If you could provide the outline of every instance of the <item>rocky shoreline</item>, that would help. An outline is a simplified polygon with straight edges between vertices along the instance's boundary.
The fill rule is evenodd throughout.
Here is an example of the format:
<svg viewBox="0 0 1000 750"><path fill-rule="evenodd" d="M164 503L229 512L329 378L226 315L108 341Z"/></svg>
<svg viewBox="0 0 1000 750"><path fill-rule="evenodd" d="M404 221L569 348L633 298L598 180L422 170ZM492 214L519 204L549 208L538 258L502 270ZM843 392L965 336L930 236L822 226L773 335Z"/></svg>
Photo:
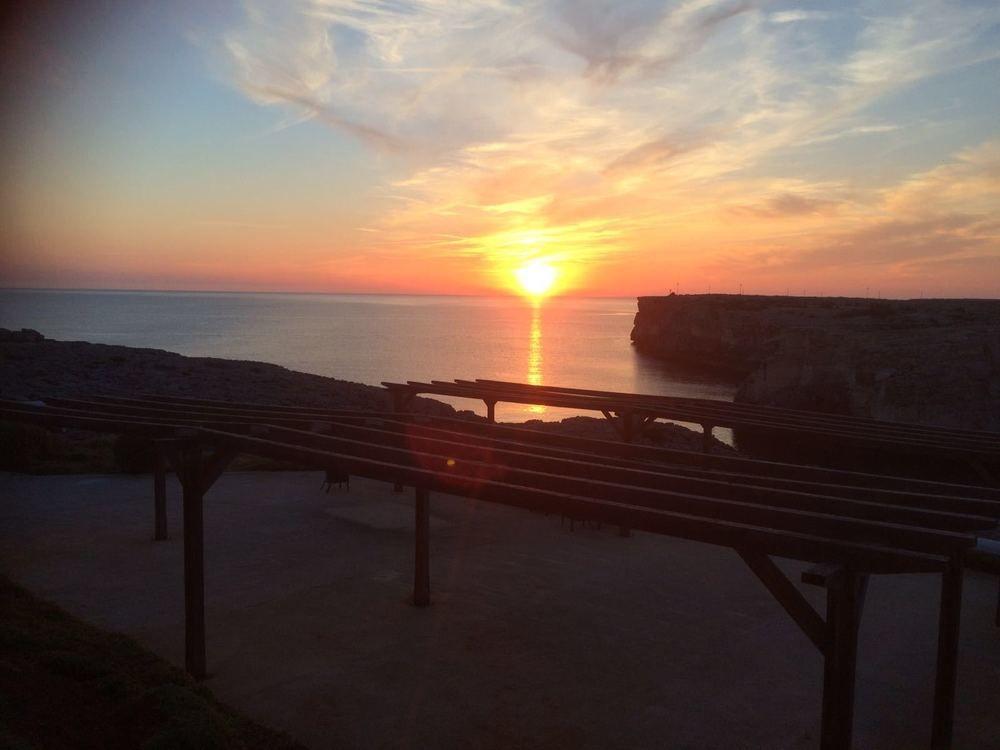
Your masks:
<svg viewBox="0 0 1000 750"><path fill-rule="evenodd" d="M292 370L270 363L187 356L161 350L48 339L36 331L0 329L0 400L39 401L49 397L82 397L98 394L117 395L152 394L309 407L384 412L392 410L383 388ZM70 443L55 433L4 426L4 438L10 447L0 468L37 471L113 471L118 467L112 456L112 442L104 435ZM617 436L603 418L573 417L557 422L527 421L526 427L588 437L618 440ZM649 438L650 443L689 450L701 450L701 435L676 425L662 424ZM431 398L416 398L412 408L419 413L482 420L471 411L458 411L451 406ZM718 451L733 450L719 442Z"/></svg>
<svg viewBox="0 0 1000 750"><path fill-rule="evenodd" d="M740 383L736 401L965 429L1000 431L1000 300L896 300L718 295L672 295L659 297L640 297L631 338L637 350L666 362L730 377Z"/></svg>

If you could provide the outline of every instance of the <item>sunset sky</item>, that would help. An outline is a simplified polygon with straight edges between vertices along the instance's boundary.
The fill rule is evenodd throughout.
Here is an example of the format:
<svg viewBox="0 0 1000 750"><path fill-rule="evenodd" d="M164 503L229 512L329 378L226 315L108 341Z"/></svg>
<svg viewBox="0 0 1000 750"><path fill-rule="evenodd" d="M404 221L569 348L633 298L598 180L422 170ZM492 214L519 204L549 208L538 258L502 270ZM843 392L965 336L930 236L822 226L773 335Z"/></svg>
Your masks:
<svg viewBox="0 0 1000 750"><path fill-rule="evenodd" d="M716 291L903 296L1000 296L1000 4L993 0L833 2L498 0L312 0L25 3L21 11L4 11L0 197L0 286L166 289L475 293L516 291L525 266L553 270L555 292L601 295Z"/></svg>

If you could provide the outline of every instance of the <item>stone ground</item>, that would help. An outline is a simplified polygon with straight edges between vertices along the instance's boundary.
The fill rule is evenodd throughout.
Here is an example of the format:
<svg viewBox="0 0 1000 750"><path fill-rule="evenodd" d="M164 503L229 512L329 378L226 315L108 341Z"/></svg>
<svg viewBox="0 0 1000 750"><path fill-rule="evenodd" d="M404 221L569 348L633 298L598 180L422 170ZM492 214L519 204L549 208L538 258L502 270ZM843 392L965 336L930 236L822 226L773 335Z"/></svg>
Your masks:
<svg viewBox="0 0 1000 750"><path fill-rule="evenodd" d="M349 492L320 493L318 473L226 473L205 499L209 686L221 701L316 748L816 748L822 673L820 656L732 551L644 534L622 539L609 529L568 529L558 518L450 497L432 496L432 607L419 610L407 604L412 572L412 495L395 495L387 485L355 479ZM170 541L152 542L151 478L119 475L33 476L0 473L0 566L14 581L99 626L125 632L177 665L184 663L179 488L170 482ZM858 748L928 747L936 631L937 579L930 575L874 578L861 633L855 737ZM1000 734L1000 631L993 626L996 580L970 573L964 597L956 747L989 748ZM823 592L806 589L819 608Z"/></svg>

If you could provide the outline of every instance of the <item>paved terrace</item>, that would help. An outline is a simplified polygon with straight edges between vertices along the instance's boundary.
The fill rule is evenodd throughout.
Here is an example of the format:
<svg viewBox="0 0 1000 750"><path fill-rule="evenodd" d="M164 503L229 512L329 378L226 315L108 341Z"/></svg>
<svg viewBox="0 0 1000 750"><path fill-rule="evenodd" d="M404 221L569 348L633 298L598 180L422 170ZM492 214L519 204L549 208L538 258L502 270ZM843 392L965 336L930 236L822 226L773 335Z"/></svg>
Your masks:
<svg viewBox="0 0 1000 750"><path fill-rule="evenodd" d="M812 748L818 744L823 661L813 645L733 551L642 532L623 539L614 530L563 526L558 517L437 494L431 496L432 607L405 606L413 591L413 493L397 494L385 483L352 477L350 491L319 492L322 475L314 472L252 473L224 473L205 500L205 541L210 687L222 700L314 747L385 748ZM171 475L168 485L169 540L151 541L150 476L0 477L0 567L17 582L100 626L128 633L178 666L184 665L180 487ZM932 703L940 585L937 575L873 576L860 633L854 739L857 748L926 748ZM996 578L968 571L964 588L954 748L985 748L1000 734L1000 655L994 623ZM806 586L802 591L821 612L825 592ZM781 561L793 581L806 565Z"/></svg>
<svg viewBox="0 0 1000 750"><path fill-rule="evenodd" d="M871 574L941 573L941 585L932 747L952 748L960 639L963 567L996 571L990 540L1000 515L996 490L892 478L552 436L518 430L446 420L451 430L415 424L411 418L212 402L152 396L141 399L99 397L91 400L52 399L43 404L3 403L3 417L36 424L131 434L156 446L155 539L167 539L165 459L176 469L183 485L185 626L185 664L190 673L203 680L207 675L203 498L236 454L243 452L294 461L326 469L329 478L355 476L415 487L414 570L413 604L430 604L428 491L560 514L734 549L824 657L821 746L825 750L852 747L859 628ZM802 573L802 581L827 589L826 617L822 616L773 560L772 556L820 564ZM906 442L921 448L951 445L954 438L935 435L911 439L876 437L877 444ZM633 461L650 453L681 466L680 472ZM650 397L611 393L625 403L624 425L634 424L631 401ZM990 457L994 436L962 437ZM840 438L876 430L909 431L905 425L860 426ZM397 409L413 392L413 383L396 390ZM732 469L734 461L751 474L727 471L719 462ZM569 445L584 450L567 457Z"/></svg>

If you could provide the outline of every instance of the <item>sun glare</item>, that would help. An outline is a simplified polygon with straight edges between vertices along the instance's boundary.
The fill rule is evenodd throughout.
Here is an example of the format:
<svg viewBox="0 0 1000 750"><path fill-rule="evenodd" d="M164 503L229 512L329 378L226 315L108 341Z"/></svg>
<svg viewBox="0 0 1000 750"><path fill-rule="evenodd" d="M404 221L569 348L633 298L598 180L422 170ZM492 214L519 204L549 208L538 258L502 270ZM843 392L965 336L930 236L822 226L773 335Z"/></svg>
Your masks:
<svg viewBox="0 0 1000 750"><path fill-rule="evenodd" d="M534 260L527 263L516 270L515 274L524 294L534 297L541 297L546 295L550 292L558 274L557 270L552 265L540 260Z"/></svg>

